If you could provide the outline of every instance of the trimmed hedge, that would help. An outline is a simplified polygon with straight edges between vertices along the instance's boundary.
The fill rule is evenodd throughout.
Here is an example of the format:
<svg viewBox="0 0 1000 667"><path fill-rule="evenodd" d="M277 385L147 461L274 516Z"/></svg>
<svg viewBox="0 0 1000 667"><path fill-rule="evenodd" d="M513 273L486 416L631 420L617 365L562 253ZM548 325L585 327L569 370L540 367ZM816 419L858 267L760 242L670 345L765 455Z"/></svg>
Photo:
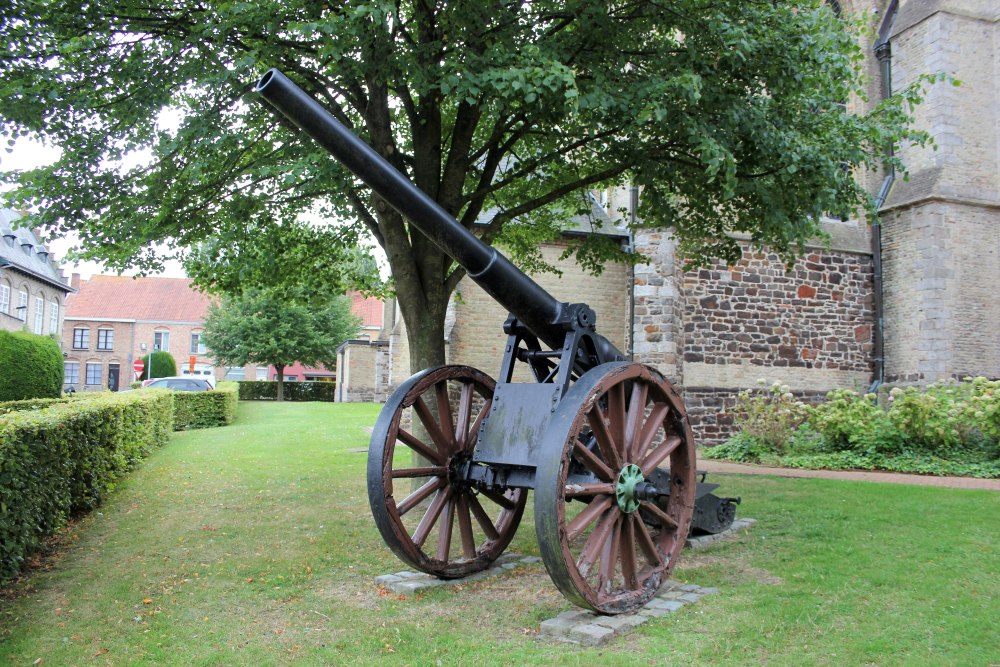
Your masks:
<svg viewBox="0 0 1000 667"><path fill-rule="evenodd" d="M0 401L12 401L39 398L57 398L62 394L63 372L63 359L58 343L51 337L22 332L0 331Z"/></svg>
<svg viewBox="0 0 1000 667"><path fill-rule="evenodd" d="M174 430L182 430L221 426L231 423L234 419L239 396L239 389L234 382L221 382L214 391L196 392L174 391Z"/></svg>
<svg viewBox="0 0 1000 667"><path fill-rule="evenodd" d="M65 401L43 409L12 412L0 417L0 583L17 575L27 555L64 525L71 513L94 508L122 477L155 448L166 442L172 429L172 394L165 392L133 392L126 394L102 393L86 400Z"/></svg>
<svg viewBox="0 0 1000 667"><path fill-rule="evenodd" d="M315 401L334 402L336 398L336 382L307 381L305 382L285 382L283 397L285 401ZM278 383L274 381L239 381L239 399L244 400L276 400Z"/></svg>
<svg viewBox="0 0 1000 667"><path fill-rule="evenodd" d="M59 398L28 399L15 401L8 401L0 402L0 416L8 413L29 410L36 410L67 402L72 400L66 396Z"/></svg>

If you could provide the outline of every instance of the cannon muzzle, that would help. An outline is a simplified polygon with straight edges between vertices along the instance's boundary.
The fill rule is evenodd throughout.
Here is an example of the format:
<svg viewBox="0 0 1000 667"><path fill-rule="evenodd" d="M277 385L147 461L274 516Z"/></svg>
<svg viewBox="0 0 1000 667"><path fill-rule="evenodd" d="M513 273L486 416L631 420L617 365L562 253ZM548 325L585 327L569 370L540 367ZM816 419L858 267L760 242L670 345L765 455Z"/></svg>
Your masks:
<svg viewBox="0 0 1000 667"><path fill-rule="evenodd" d="M568 305L558 301L496 250L486 244L459 223L434 200L411 183L408 178L334 117L331 113L278 70L270 69L253 89L296 126L306 132L424 235L465 269L472 279L537 337L553 348L560 348L565 336ZM613 358L622 356L609 341L602 339L597 342Z"/></svg>

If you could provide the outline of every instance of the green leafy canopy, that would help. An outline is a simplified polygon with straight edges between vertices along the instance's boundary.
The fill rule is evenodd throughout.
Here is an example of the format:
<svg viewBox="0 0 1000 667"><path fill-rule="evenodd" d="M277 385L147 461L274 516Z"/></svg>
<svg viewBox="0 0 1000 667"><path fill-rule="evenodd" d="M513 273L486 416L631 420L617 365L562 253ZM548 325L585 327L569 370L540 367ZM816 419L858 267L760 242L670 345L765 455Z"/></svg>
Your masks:
<svg viewBox="0 0 1000 667"><path fill-rule="evenodd" d="M402 0L176 2L11 0L0 25L5 75L0 82L0 126L13 136L29 134L64 148L62 159L51 167L5 177L18 183L15 203L39 210L36 221L54 229L78 231L86 254L119 267L154 268L160 260L150 243L166 241L174 249L199 248L190 263L206 284L333 274L366 233L385 249L418 364L442 358L445 302L465 273L310 141L292 131L248 93L250 83L272 65L285 71L468 228L486 218L483 239L492 243L514 219L520 228L511 245L531 253L525 228L539 239L552 235L585 190L633 182L643 188L640 216L644 225L672 227L689 261L736 257L735 231L783 253L816 234L821 213L873 209L872 197L852 178L852 170L879 168L887 146L900 141L926 143L928 136L909 128L911 106L920 100L919 87L910 88L864 115L855 115L840 102L865 95L858 25L842 22L818 1L681 0L621 2L601 0L474 0L432 3ZM299 219L306 212L347 223L322 227L316 245ZM124 170L120 159L139 149L151 152L152 164ZM611 247L581 248L580 259L593 266L609 257ZM176 130L163 123L167 110L182 118ZM291 237L289 261L282 261L284 231ZM267 252L250 252L259 239Z"/></svg>

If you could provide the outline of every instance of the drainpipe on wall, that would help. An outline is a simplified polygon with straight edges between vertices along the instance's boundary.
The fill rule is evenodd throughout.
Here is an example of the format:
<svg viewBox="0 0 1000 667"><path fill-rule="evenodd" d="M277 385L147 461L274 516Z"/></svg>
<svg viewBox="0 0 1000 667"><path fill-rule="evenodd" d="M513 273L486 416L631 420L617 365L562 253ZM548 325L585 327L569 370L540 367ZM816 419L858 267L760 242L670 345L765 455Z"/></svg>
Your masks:
<svg viewBox="0 0 1000 667"><path fill-rule="evenodd" d="M628 320L630 324L630 337L628 348L628 355L629 361L634 361L635 357L636 330L635 323L635 265L631 264L630 269L628 312ZM634 231L637 220L637 212L639 193L639 187L633 184L630 188L629 219L629 240L630 250L634 253L636 246Z"/></svg>
<svg viewBox="0 0 1000 667"><path fill-rule="evenodd" d="M872 234L874 313L875 323L874 342L875 377L868 393L875 393L885 380L884 323L884 311L881 224L877 217L872 223ZM890 38L891 30L898 11L898 0L892 0L887 9L880 27L874 51L881 70L881 96L883 100L892 96L892 64ZM883 206L893 185L895 178L895 169L887 163L885 177L876 196L875 205L876 211ZM887 158L893 155L893 146L889 145L886 149Z"/></svg>

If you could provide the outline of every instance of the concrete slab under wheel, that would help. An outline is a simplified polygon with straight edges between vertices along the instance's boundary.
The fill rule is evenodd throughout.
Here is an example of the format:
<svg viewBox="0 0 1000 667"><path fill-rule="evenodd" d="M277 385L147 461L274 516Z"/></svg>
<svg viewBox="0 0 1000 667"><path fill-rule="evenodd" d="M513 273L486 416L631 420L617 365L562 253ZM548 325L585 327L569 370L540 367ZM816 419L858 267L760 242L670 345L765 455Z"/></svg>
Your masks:
<svg viewBox="0 0 1000 667"><path fill-rule="evenodd" d="M633 613L613 616L604 616L588 610L578 609L569 610L541 623L539 634L540 638L588 646L598 646L632 630L653 618L659 618L698 601L703 596L718 593L719 589L667 580L657 594L644 607ZM401 595L412 595L423 589L455 586L496 576L501 573L542 562L540 558L507 552L484 570L461 579L443 580L421 572L403 571L374 578L376 584ZM736 519L730 528L718 534L689 538L685 546L692 549L704 548L748 529L756 523L755 518Z"/></svg>

